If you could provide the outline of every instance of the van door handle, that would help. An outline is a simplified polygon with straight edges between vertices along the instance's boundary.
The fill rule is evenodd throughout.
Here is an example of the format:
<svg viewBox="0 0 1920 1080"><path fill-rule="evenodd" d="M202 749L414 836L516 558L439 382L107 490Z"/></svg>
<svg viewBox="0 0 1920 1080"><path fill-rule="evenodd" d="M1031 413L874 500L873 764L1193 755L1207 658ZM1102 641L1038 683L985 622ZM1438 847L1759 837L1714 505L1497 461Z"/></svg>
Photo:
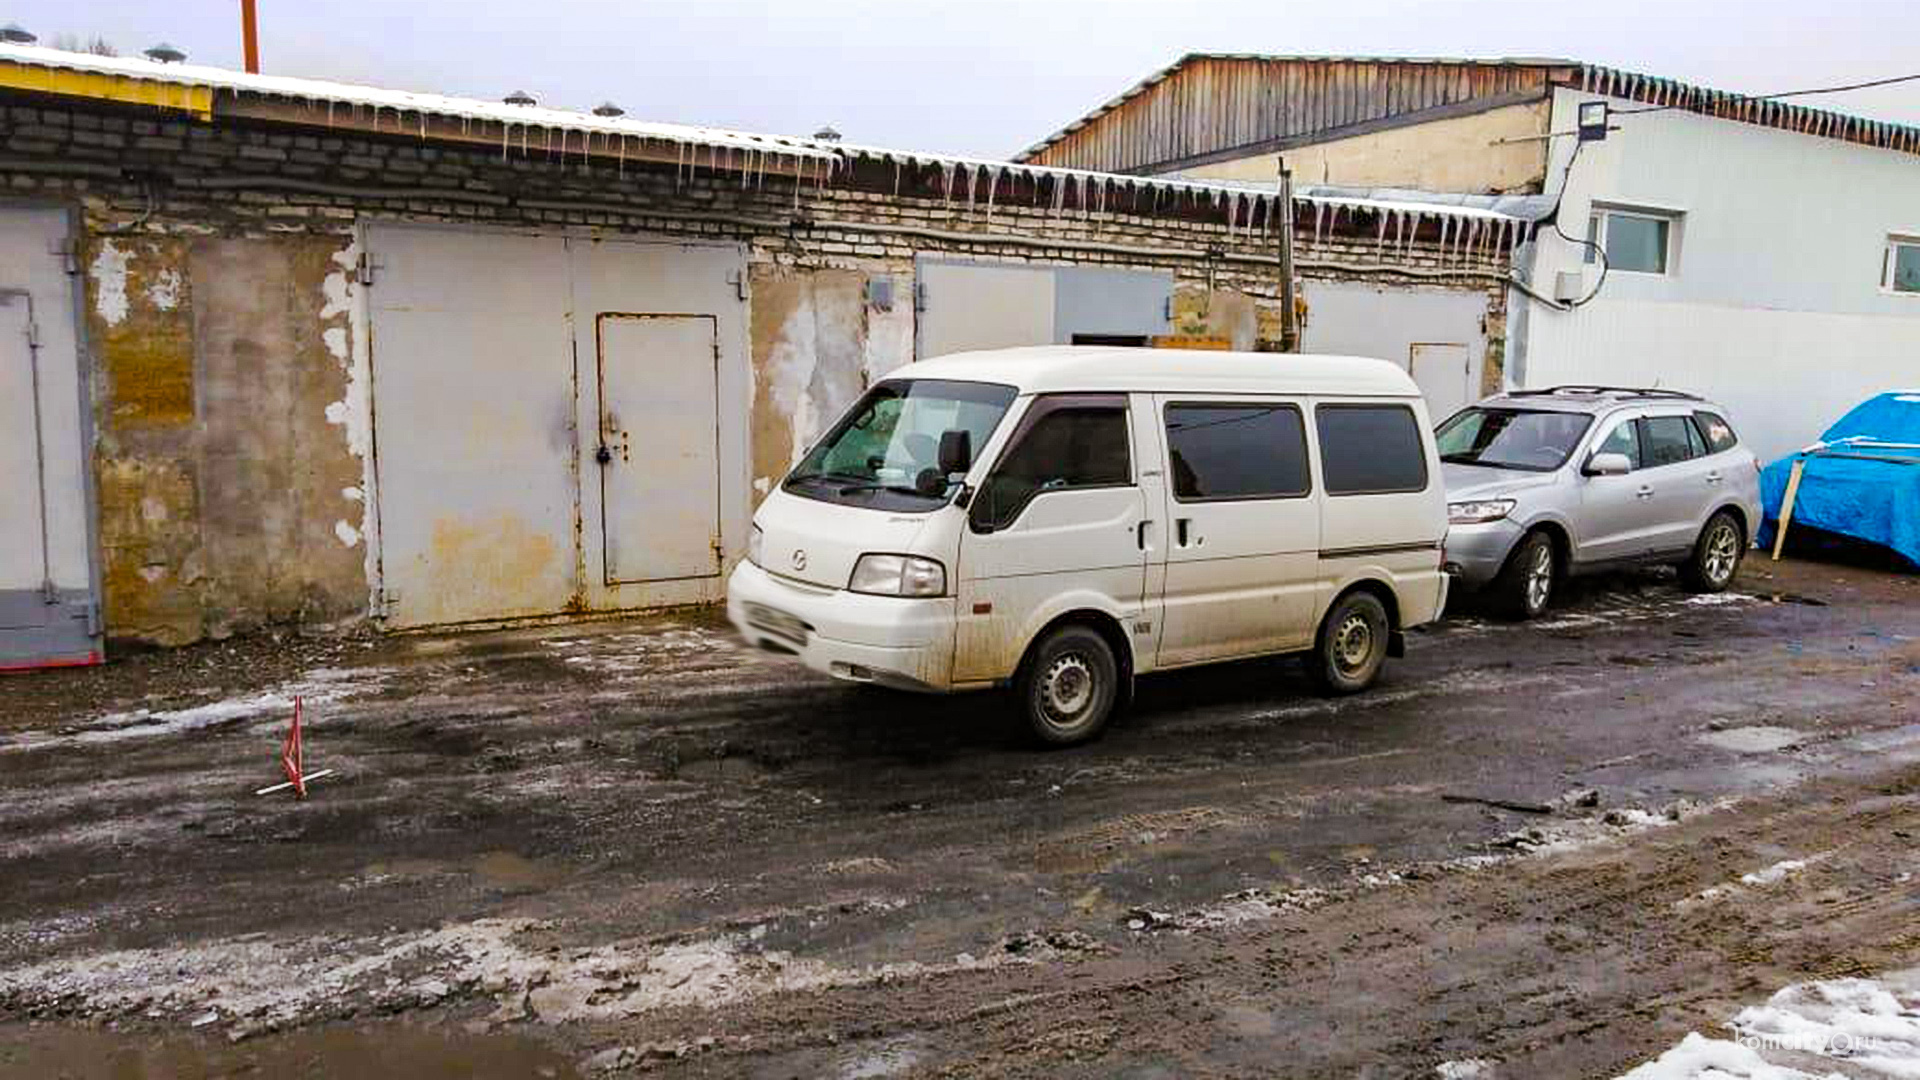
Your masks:
<svg viewBox="0 0 1920 1080"><path fill-rule="evenodd" d="M1140 550L1147 550L1147 531L1152 522L1149 518L1141 521L1137 524L1136 531L1137 544Z"/></svg>
<svg viewBox="0 0 1920 1080"><path fill-rule="evenodd" d="M1179 517L1176 521L1176 543L1183 548L1189 545L1189 532L1191 519Z"/></svg>

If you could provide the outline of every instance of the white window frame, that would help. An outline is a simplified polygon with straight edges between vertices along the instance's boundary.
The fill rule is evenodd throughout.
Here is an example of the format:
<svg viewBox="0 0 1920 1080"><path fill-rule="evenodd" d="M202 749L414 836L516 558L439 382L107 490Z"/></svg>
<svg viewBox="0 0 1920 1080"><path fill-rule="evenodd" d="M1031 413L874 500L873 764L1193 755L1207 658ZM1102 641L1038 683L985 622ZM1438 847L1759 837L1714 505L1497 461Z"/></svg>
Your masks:
<svg viewBox="0 0 1920 1080"><path fill-rule="evenodd" d="M1886 295L1910 298L1920 298L1920 290L1904 290L1896 288L1894 282L1897 248L1909 248L1920 249L1920 234L1900 233L1893 233L1888 235L1883 249L1882 272L1880 280L1880 291Z"/></svg>
<svg viewBox="0 0 1920 1080"><path fill-rule="evenodd" d="M1590 239L1604 252L1607 247L1607 222L1611 217L1620 216L1662 222L1666 224L1665 241L1661 270L1631 270L1609 264L1607 272L1629 274L1654 278L1675 276L1677 272L1678 243L1684 216L1682 212L1655 208L1626 206L1595 201L1590 207L1589 228ZM1583 262L1596 262L1592 248L1583 249Z"/></svg>

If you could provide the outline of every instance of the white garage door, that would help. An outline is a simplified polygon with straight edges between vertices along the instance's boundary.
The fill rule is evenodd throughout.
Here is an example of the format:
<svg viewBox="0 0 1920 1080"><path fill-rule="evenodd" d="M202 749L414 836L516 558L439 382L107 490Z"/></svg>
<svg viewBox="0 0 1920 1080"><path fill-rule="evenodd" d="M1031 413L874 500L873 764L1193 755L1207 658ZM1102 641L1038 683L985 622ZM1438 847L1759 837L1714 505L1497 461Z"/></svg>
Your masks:
<svg viewBox="0 0 1920 1080"><path fill-rule="evenodd" d="M399 628L493 621L570 612L635 608L718 599L726 554L744 534L744 306L736 288L744 257L739 248L426 227L379 226L367 234L378 272L370 296L381 587L387 625Z"/></svg>

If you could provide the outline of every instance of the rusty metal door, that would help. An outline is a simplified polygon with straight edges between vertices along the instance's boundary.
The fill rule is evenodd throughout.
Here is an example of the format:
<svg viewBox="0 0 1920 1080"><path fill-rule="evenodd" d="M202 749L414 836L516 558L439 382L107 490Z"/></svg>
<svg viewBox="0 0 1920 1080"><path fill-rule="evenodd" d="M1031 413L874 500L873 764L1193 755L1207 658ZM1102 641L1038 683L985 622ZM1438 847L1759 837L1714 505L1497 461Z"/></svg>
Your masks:
<svg viewBox="0 0 1920 1080"><path fill-rule="evenodd" d="M368 229L367 244L376 268L369 295L382 608L388 624L396 629L561 613L574 595L576 578L575 379L567 250L562 237L382 224Z"/></svg>
<svg viewBox="0 0 1920 1080"><path fill-rule="evenodd" d="M598 314L596 327L601 439L595 455L600 469L604 581L610 585L717 576L721 571L718 400L718 320L712 315L608 313Z"/></svg>
<svg viewBox="0 0 1920 1080"><path fill-rule="evenodd" d="M0 670L95 662L102 656L90 475L89 427L80 359L73 279L67 275L65 248L69 221L63 210L10 209L0 212Z"/></svg>

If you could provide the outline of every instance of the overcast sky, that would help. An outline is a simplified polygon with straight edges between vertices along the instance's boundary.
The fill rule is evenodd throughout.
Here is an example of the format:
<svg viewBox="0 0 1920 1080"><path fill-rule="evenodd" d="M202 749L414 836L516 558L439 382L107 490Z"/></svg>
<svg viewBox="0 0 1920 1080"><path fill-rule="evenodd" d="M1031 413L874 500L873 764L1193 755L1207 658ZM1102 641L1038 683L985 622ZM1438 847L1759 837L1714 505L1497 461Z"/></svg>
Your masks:
<svg viewBox="0 0 1920 1080"><path fill-rule="evenodd" d="M523 88L551 106L586 108L610 98L639 118L803 135L830 123L852 141L997 158L1016 152L1189 50L1337 55L1566 56L1748 93L1769 93L1920 72L1920 3L1913 0L1822 0L1818 3L1529 0L1158 0L698 0L298 0L259 0L264 71L492 98ZM100 35L129 55L165 39L201 63L240 67L238 0L16 0L3 12L51 44L56 34ZM1920 82L1803 101L1879 118L1920 124Z"/></svg>

